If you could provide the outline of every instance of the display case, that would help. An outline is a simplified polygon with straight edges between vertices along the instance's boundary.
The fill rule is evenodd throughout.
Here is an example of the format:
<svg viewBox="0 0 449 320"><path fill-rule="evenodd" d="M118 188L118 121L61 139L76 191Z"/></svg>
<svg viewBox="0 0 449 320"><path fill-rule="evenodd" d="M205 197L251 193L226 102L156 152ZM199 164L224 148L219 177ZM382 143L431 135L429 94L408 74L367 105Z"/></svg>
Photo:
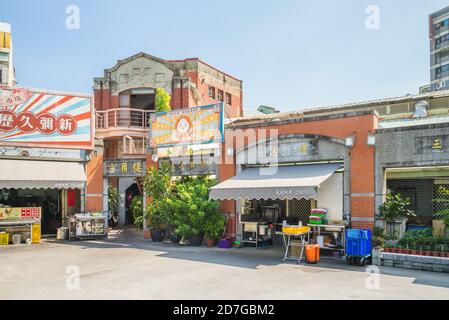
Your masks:
<svg viewBox="0 0 449 320"><path fill-rule="evenodd" d="M76 214L69 218L69 240L84 239L92 239L103 238L107 237L106 226L106 221L105 217L101 214Z"/></svg>

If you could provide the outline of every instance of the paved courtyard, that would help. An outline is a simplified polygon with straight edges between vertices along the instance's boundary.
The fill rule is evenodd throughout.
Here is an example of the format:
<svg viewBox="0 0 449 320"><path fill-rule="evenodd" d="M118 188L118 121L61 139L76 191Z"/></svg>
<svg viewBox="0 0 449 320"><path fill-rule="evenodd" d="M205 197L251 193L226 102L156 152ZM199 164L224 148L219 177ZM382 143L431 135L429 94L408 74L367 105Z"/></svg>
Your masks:
<svg viewBox="0 0 449 320"><path fill-rule="evenodd" d="M380 268L380 277L369 275L364 268L347 265L340 261L326 261L316 265L298 265L294 262L280 263L282 251L272 249L268 250L248 248L227 250L176 246L171 244L157 244L141 239L141 235L131 228L114 232L109 240L82 242L60 242L48 240L39 245L0 247L0 260L2 264L0 271L0 299L449 299L449 274L416 271L393 268ZM79 289L77 289L76 273L79 269Z"/></svg>

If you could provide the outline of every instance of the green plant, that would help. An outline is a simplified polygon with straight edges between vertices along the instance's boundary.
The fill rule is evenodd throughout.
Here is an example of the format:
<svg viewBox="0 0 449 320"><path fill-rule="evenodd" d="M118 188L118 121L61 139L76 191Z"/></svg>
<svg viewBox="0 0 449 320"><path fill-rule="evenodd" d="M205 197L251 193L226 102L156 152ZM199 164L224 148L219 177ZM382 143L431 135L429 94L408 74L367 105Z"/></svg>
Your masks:
<svg viewBox="0 0 449 320"><path fill-rule="evenodd" d="M219 212L217 211L210 214L207 219L204 228L204 230L206 238L211 239L217 239L222 235L225 224L225 220L224 216Z"/></svg>
<svg viewBox="0 0 449 320"><path fill-rule="evenodd" d="M143 225L143 196L139 195L135 195L132 199L130 203L130 210L133 216L134 222L134 224L140 227L140 229Z"/></svg>
<svg viewBox="0 0 449 320"><path fill-rule="evenodd" d="M433 202L439 204L442 208L433 215L437 219L442 220L447 230L449 227L449 188L444 187L440 186L438 190L438 192L441 197L439 198L433 199Z"/></svg>
<svg viewBox="0 0 449 320"><path fill-rule="evenodd" d="M162 88L157 88L156 91L155 103L156 107L156 112L167 112L171 110L170 103L171 96Z"/></svg>
<svg viewBox="0 0 449 320"><path fill-rule="evenodd" d="M384 234L384 229L382 227L376 226L375 225L373 232L373 236L380 237L382 237Z"/></svg>
<svg viewBox="0 0 449 320"><path fill-rule="evenodd" d="M170 205L167 201L171 195L172 189L171 185L170 168L169 163L165 162L160 162L160 166L149 168L144 179L144 190L148 197L150 197L151 201L147 206L147 217L150 226L155 229L161 229L164 224L168 223L168 213L170 209Z"/></svg>
<svg viewBox="0 0 449 320"><path fill-rule="evenodd" d="M393 194L390 193L386 195L386 200L383 204L379 206L379 208L382 218L384 218L389 225L388 228L388 232L389 236L394 235L394 224L398 219L413 216L415 216L414 212L409 209L410 203L410 198L403 198L399 193Z"/></svg>
<svg viewBox="0 0 449 320"><path fill-rule="evenodd" d="M118 193L117 188L116 188L111 184L109 184L108 187L108 203L109 211L113 216L117 216L118 214Z"/></svg>
<svg viewBox="0 0 449 320"><path fill-rule="evenodd" d="M186 237L199 235L206 232L211 236L217 235L218 226L222 225L222 221L219 217L218 202L214 200L208 200L209 188L215 184L214 181L204 177L195 177L190 179L186 179L178 183L176 187L176 196L173 203L175 212L177 231L180 235Z"/></svg>

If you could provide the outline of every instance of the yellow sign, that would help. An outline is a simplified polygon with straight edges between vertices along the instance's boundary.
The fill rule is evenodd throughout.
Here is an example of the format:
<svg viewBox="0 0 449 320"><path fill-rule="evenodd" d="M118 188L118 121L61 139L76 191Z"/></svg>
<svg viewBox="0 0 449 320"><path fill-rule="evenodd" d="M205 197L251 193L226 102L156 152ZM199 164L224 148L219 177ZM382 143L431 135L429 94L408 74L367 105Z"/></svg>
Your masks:
<svg viewBox="0 0 449 320"><path fill-rule="evenodd" d="M432 149L438 149L438 150L443 148L441 142L442 141L438 138L435 138L432 145Z"/></svg>

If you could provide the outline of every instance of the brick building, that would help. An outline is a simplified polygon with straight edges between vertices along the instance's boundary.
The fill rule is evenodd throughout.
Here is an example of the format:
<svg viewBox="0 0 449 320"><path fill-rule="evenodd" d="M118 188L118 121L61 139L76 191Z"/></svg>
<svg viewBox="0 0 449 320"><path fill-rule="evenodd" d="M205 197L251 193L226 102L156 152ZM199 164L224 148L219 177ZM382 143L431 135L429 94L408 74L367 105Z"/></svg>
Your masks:
<svg viewBox="0 0 449 320"><path fill-rule="evenodd" d="M188 108L220 102L224 103L224 114L226 118L237 118L243 115L242 98L242 81L213 67L197 58L181 60L165 60L143 53L139 53L119 61L111 68L104 70L103 77L94 78L93 90L96 121L96 149L88 166L89 176L87 183L87 210L96 211L104 209L106 204L103 196L106 192L105 186L109 183L118 188L120 196L119 212L120 224L125 224L127 219L129 202L129 197L140 192L139 177L125 175L104 177L104 168L118 163L120 159L127 159L129 166L140 166L147 167L153 164L148 146L148 140L150 132L149 120L151 114L155 112L155 92L157 88L163 88L171 95L171 106L172 110Z"/></svg>

